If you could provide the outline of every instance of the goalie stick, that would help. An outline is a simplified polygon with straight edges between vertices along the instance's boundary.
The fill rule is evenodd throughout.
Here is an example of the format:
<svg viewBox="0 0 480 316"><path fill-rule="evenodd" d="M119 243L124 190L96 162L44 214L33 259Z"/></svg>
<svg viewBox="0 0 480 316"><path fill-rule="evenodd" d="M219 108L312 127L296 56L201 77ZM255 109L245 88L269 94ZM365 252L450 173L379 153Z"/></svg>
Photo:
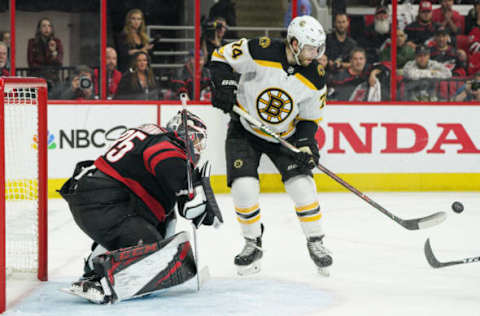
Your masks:
<svg viewBox="0 0 480 316"><path fill-rule="evenodd" d="M410 219L403 219L395 215L371 199L366 195L342 179L334 173L318 162L316 165L318 169L350 191L394 221L403 227L409 230L417 230L437 225L446 219L446 212L437 212L425 217ZM293 152L297 154L300 150L282 138L267 126L236 105L235 105L232 110L253 125L262 131L275 139L282 145Z"/></svg>
<svg viewBox="0 0 480 316"><path fill-rule="evenodd" d="M190 199L192 199L194 195L193 191L192 174L192 170L190 162L190 160L193 156L192 155L191 148L188 144L188 140L189 138L188 134L187 115L187 104L188 96L186 93L182 93L181 92L180 97L182 104L182 122L183 126L185 129L185 143L187 159L187 176L188 194Z"/></svg>
<svg viewBox="0 0 480 316"><path fill-rule="evenodd" d="M188 134L187 115L187 105L188 95L185 93L181 93L180 97L182 104L182 123L185 129L185 139L187 159L187 176L188 194L190 199L192 199L194 195L193 189L192 170L190 162L193 156L192 155L191 148L188 144L188 140L189 138ZM210 183L207 184L202 177L202 185L204 189L207 196L207 202L212 210L214 211L217 218L223 223L223 219L215 198L212 198L214 192L211 190ZM204 220L207 214L206 211L198 222L191 222L192 228L194 251L195 264L199 267L199 255L197 234L197 230ZM196 278L196 288L199 292L202 281L199 273L197 273ZM210 172L209 165L204 167L209 169L204 171ZM208 269L208 265L206 268Z"/></svg>
<svg viewBox="0 0 480 316"><path fill-rule="evenodd" d="M440 268L454 265L472 263L476 262L480 262L480 256L474 257L466 258L459 260L450 261L442 262L438 261L433 252L431 247L429 238L427 238L424 248L425 255L428 262L433 268Z"/></svg>
<svg viewBox="0 0 480 316"><path fill-rule="evenodd" d="M185 93L181 93L180 97L182 104L182 123L185 129L185 142L187 158L187 176L188 194L190 199L192 199L194 195L193 189L192 170L190 162L192 158L191 148L188 144L188 140L189 138L188 134L187 115L187 105L188 95ZM198 258L198 250L197 229L201 224L206 215L205 213L197 225L192 222L192 229L194 248L194 256L195 262L198 268L199 261ZM196 290L199 291L200 289L200 277L198 272L196 278Z"/></svg>

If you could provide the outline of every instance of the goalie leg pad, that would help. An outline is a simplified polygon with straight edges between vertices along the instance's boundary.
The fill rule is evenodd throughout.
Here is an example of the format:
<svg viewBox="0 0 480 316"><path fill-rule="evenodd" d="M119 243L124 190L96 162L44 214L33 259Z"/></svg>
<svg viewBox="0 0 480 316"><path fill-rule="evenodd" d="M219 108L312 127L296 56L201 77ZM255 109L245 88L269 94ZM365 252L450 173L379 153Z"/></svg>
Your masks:
<svg viewBox="0 0 480 316"><path fill-rule="evenodd" d="M194 277L198 273L187 232L181 232L169 238L152 244L131 247L109 252L99 256L94 259L94 266L97 273L103 276L101 281L105 294L113 297L112 301L115 302L142 296L156 291L174 286L185 282Z"/></svg>

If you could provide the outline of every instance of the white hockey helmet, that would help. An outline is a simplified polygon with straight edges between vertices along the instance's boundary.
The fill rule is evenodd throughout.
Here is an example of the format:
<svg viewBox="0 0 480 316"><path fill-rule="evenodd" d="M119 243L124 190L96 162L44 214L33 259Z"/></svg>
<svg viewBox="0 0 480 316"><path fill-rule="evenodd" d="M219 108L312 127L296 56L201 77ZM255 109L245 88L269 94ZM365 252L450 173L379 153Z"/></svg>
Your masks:
<svg viewBox="0 0 480 316"><path fill-rule="evenodd" d="M316 19L310 16L304 15L306 16L299 16L293 19L290 23L287 30L287 39L288 43L294 54L297 64L301 64L299 63L298 56L305 45L309 45L318 48L318 53L317 58L323 55L325 51L326 36L322 26ZM292 49L291 42L294 37L298 41L299 49L298 53Z"/></svg>
<svg viewBox="0 0 480 316"><path fill-rule="evenodd" d="M198 161L202 152L206 149L207 143L207 127L203 120L198 116L188 111L187 112L187 118L188 136L192 142L191 144L194 149L195 158L196 162ZM185 137L185 128L183 124L182 115L180 110L175 116L171 118L167 124L167 128L177 132L180 137Z"/></svg>

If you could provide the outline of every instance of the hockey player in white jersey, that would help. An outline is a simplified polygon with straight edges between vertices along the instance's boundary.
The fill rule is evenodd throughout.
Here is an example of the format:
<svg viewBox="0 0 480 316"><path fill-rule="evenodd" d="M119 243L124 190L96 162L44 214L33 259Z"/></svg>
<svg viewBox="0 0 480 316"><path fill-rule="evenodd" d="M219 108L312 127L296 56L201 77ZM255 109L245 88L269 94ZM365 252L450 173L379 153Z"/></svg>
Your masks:
<svg viewBox="0 0 480 316"><path fill-rule="evenodd" d="M227 181L232 193L237 219L240 223L245 243L243 250L235 257L234 262L240 275L254 273L260 271L260 260L263 254L262 239L264 227L261 221L261 213L259 203L259 187L258 168L261 155L265 153L269 157L281 174L285 189L294 202L297 216L307 240L307 247L309 254L321 273L329 273L325 268L332 264L332 256L323 244L324 233L321 220L322 216L317 196L316 188L311 171L319 160L319 149L314 136L322 117L326 99L326 81L324 68L315 60L324 53L326 36L321 25L314 17L302 16L292 20L288 28L286 41L279 41L265 37L250 40L244 39L226 45L213 52L211 65L213 92L212 105L231 115L226 142ZM300 153L294 154L285 149L275 140L232 112L234 104L244 110L300 149Z"/></svg>

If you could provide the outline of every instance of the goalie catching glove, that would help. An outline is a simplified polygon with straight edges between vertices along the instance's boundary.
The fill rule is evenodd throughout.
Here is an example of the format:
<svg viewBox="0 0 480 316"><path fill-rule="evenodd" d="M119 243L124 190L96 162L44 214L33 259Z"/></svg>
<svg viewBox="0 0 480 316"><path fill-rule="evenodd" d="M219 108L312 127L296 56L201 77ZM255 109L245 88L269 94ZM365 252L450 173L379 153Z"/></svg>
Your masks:
<svg viewBox="0 0 480 316"><path fill-rule="evenodd" d="M188 199L188 194L181 194L178 198L178 211L181 216L192 221L195 225L197 227L202 224L209 226L218 223L218 222L223 223L223 219L212 189L210 185L210 173L211 169L208 160L202 167L201 169L196 168L194 172L194 195L192 199Z"/></svg>

